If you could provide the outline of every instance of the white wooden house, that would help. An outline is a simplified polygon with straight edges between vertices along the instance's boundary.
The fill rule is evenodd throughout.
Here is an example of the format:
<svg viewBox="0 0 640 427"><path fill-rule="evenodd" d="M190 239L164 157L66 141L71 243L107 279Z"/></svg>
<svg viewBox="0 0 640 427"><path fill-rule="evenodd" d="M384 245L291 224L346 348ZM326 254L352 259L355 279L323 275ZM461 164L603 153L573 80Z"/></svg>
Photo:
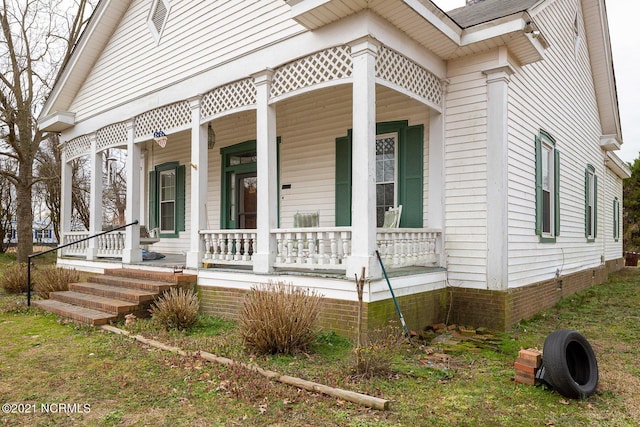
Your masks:
<svg viewBox="0 0 640 427"><path fill-rule="evenodd" d="M324 294L323 324L346 333L353 331L357 298L354 276L364 269L370 281L363 294L368 328L397 316L375 250L379 251L409 328L416 330L441 320L502 329L552 304L562 296L605 280L609 271L622 266L622 182L630 172L615 154L622 140L605 4L604 0L486 0L445 13L429 0L101 0L50 96L38 123L43 129L61 133L65 162L86 155L98 171L103 149L127 148L127 223L137 220L149 230L159 228L159 241L149 249L168 255L161 266L142 261L138 225L129 227L124 234L100 238L63 250L58 264L97 272L116 266L151 269L171 268L174 259L196 274L204 311L229 316L237 315L244 294L256 283L282 280ZM92 227L84 232L71 232L70 166L63 170L63 242L101 232L101 177L92 177ZM383 227L386 209L403 206L398 228Z"/></svg>

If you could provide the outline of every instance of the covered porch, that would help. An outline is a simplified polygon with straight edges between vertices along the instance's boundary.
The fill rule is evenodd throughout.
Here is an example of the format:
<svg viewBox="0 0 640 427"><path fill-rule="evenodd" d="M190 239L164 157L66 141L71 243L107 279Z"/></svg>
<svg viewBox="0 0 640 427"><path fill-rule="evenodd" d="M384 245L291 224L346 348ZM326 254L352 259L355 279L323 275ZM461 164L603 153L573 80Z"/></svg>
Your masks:
<svg viewBox="0 0 640 427"><path fill-rule="evenodd" d="M216 88L200 96L158 108L69 141L65 147L66 164L77 155L88 155L95 170L99 170L101 151L111 147L127 148L126 221L139 220L148 230L159 228L158 240L148 250L184 256L186 268L194 270L237 269L263 275L284 272L328 272L351 278L365 267L370 278L383 276L375 254L378 250L387 269L444 267L442 244L443 133L441 103L443 91L440 80L432 71L371 39L318 51L298 60ZM116 260L125 264L142 263L140 229L135 225L123 232L116 232L65 249L60 255L89 261ZM63 193L63 236L65 244L102 231L101 211L102 177L95 173L91 182L91 228L85 231L70 231L70 193ZM398 223L384 224L385 212L403 206ZM159 148L153 140L154 132L167 135L166 147ZM312 215L312 221L298 221L299 215ZM70 178L68 165L62 175L66 184Z"/></svg>

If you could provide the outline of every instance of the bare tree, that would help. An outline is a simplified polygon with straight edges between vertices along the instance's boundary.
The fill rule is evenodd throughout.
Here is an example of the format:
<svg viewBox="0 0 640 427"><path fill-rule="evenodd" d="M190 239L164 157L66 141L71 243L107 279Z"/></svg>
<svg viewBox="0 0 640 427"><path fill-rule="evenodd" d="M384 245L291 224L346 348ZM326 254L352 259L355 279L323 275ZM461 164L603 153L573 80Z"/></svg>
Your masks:
<svg viewBox="0 0 640 427"><path fill-rule="evenodd" d="M34 160L46 135L37 127L36 116L52 86L56 75L69 58L85 24L85 17L91 6L88 0L0 0L0 28L0 125L7 148L0 154L16 161L18 165L17 170L11 171L5 170L0 173L15 186L18 247L17 260L24 263L33 250L32 231L33 218L32 203L32 190L37 178L34 174Z"/></svg>
<svg viewBox="0 0 640 427"><path fill-rule="evenodd" d="M90 222L90 176L91 171L89 170L88 159L84 156L71 161L72 178L72 228L77 229L88 230Z"/></svg>
<svg viewBox="0 0 640 427"><path fill-rule="evenodd" d="M110 149L104 151L106 178L103 195L103 223L107 224L120 225L125 224L126 194L126 173L125 171L126 151L119 149Z"/></svg>
<svg viewBox="0 0 640 427"><path fill-rule="evenodd" d="M0 252L5 253L12 239L12 232L15 219L15 206L13 202L15 195L15 189L10 181L0 174ZM0 169L13 169L12 162L10 159L0 159Z"/></svg>
<svg viewBox="0 0 640 427"><path fill-rule="evenodd" d="M37 162L36 171L40 181L35 185L36 191L40 196L42 203L47 207L49 214L49 219L55 234L56 241L61 242L59 231L60 227L61 199L61 152L58 136L54 134L49 137L41 148L37 158Z"/></svg>

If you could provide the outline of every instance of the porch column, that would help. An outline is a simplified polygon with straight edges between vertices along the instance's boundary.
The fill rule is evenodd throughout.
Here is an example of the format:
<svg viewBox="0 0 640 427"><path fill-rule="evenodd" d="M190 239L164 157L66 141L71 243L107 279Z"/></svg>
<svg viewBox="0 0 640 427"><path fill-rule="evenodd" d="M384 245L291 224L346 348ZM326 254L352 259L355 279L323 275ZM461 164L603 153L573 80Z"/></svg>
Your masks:
<svg viewBox="0 0 640 427"><path fill-rule="evenodd" d="M272 271L276 252L276 237L271 234L271 230L277 227L277 150L276 127L276 115L274 106L269 105L269 94L271 86L273 71L269 69L253 76L257 91L256 130L257 177L257 241L253 256L253 271L257 273L268 273Z"/></svg>
<svg viewBox="0 0 640 427"><path fill-rule="evenodd" d="M487 77L487 93L488 97L487 122L487 253L487 288L493 290L506 290L508 286L508 185L507 167L508 163L508 90L509 76L514 72L509 65L483 71Z"/></svg>
<svg viewBox="0 0 640 427"><path fill-rule="evenodd" d="M59 233L61 241L57 243L60 245L64 243L64 236L71 231L72 205L72 183L73 181L72 166L71 162L67 158L67 150L65 145L62 151L61 160L62 164L61 177L61 201L60 224L60 228ZM62 254L58 251L58 257Z"/></svg>
<svg viewBox="0 0 640 427"><path fill-rule="evenodd" d="M127 122L128 139L127 144L126 175L127 179L126 194L126 202L125 217L126 223L130 223L136 220L141 220L138 217L141 200L140 172L141 164L141 146L134 143L134 121ZM123 263L129 264L142 261L142 252L140 246L140 240L139 224L126 228L125 241L125 247L123 251Z"/></svg>
<svg viewBox="0 0 640 427"><path fill-rule="evenodd" d="M367 274L370 278L381 278L381 270L375 254L376 246L376 162L375 148L376 126L376 107L375 64L379 46L369 39L356 42L351 48L353 65L352 84L353 109L352 116L352 173L351 256L347 259L346 275L351 278L356 274L361 275L362 266L366 268Z"/></svg>
<svg viewBox="0 0 640 427"><path fill-rule="evenodd" d="M444 167L445 159L444 114L431 110L429 117L429 135L428 148L429 152L428 161L428 194L427 198L428 214L426 226L430 229L436 229L441 231L440 244L437 250L440 255L439 266L446 267L446 259L444 247L445 238L444 217L444 188L445 182Z"/></svg>
<svg viewBox="0 0 640 427"><path fill-rule="evenodd" d="M102 153L97 151L97 142L96 133L90 135L91 148L90 153L90 163L91 177L90 181L89 220L89 235L94 235L102 231L102 221L103 205L102 201L103 191L103 184ZM91 261L97 259L98 245L99 242L97 238L88 240L88 249L86 255L86 259Z"/></svg>
<svg viewBox="0 0 640 427"><path fill-rule="evenodd" d="M190 227L190 250L187 252L186 263L187 268L199 269L204 252L204 245L200 238L199 231L206 228L206 214L205 203L207 199L208 161L207 129L206 125L200 125L201 107L201 98L190 99L191 113L191 182L190 186L191 190Z"/></svg>

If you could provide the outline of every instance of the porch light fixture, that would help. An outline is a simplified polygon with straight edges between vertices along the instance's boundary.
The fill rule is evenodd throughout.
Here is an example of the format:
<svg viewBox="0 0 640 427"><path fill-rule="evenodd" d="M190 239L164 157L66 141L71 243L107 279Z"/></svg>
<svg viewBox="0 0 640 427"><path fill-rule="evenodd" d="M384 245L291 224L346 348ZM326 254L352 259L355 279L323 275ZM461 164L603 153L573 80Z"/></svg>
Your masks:
<svg viewBox="0 0 640 427"><path fill-rule="evenodd" d="M532 38L537 38L539 37L541 33L534 24L530 21L525 24L523 30L525 34L530 34Z"/></svg>
<svg viewBox="0 0 640 427"><path fill-rule="evenodd" d="M213 149L215 145L216 140L216 136L214 131L210 123L208 125L207 141L208 143L208 149Z"/></svg>
<svg viewBox="0 0 640 427"><path fill-rule="evenodd" d="M168 139L166 134L161 130L154 132L153 137L154 141L162 148L166 147L167 139Z"/></svg>

